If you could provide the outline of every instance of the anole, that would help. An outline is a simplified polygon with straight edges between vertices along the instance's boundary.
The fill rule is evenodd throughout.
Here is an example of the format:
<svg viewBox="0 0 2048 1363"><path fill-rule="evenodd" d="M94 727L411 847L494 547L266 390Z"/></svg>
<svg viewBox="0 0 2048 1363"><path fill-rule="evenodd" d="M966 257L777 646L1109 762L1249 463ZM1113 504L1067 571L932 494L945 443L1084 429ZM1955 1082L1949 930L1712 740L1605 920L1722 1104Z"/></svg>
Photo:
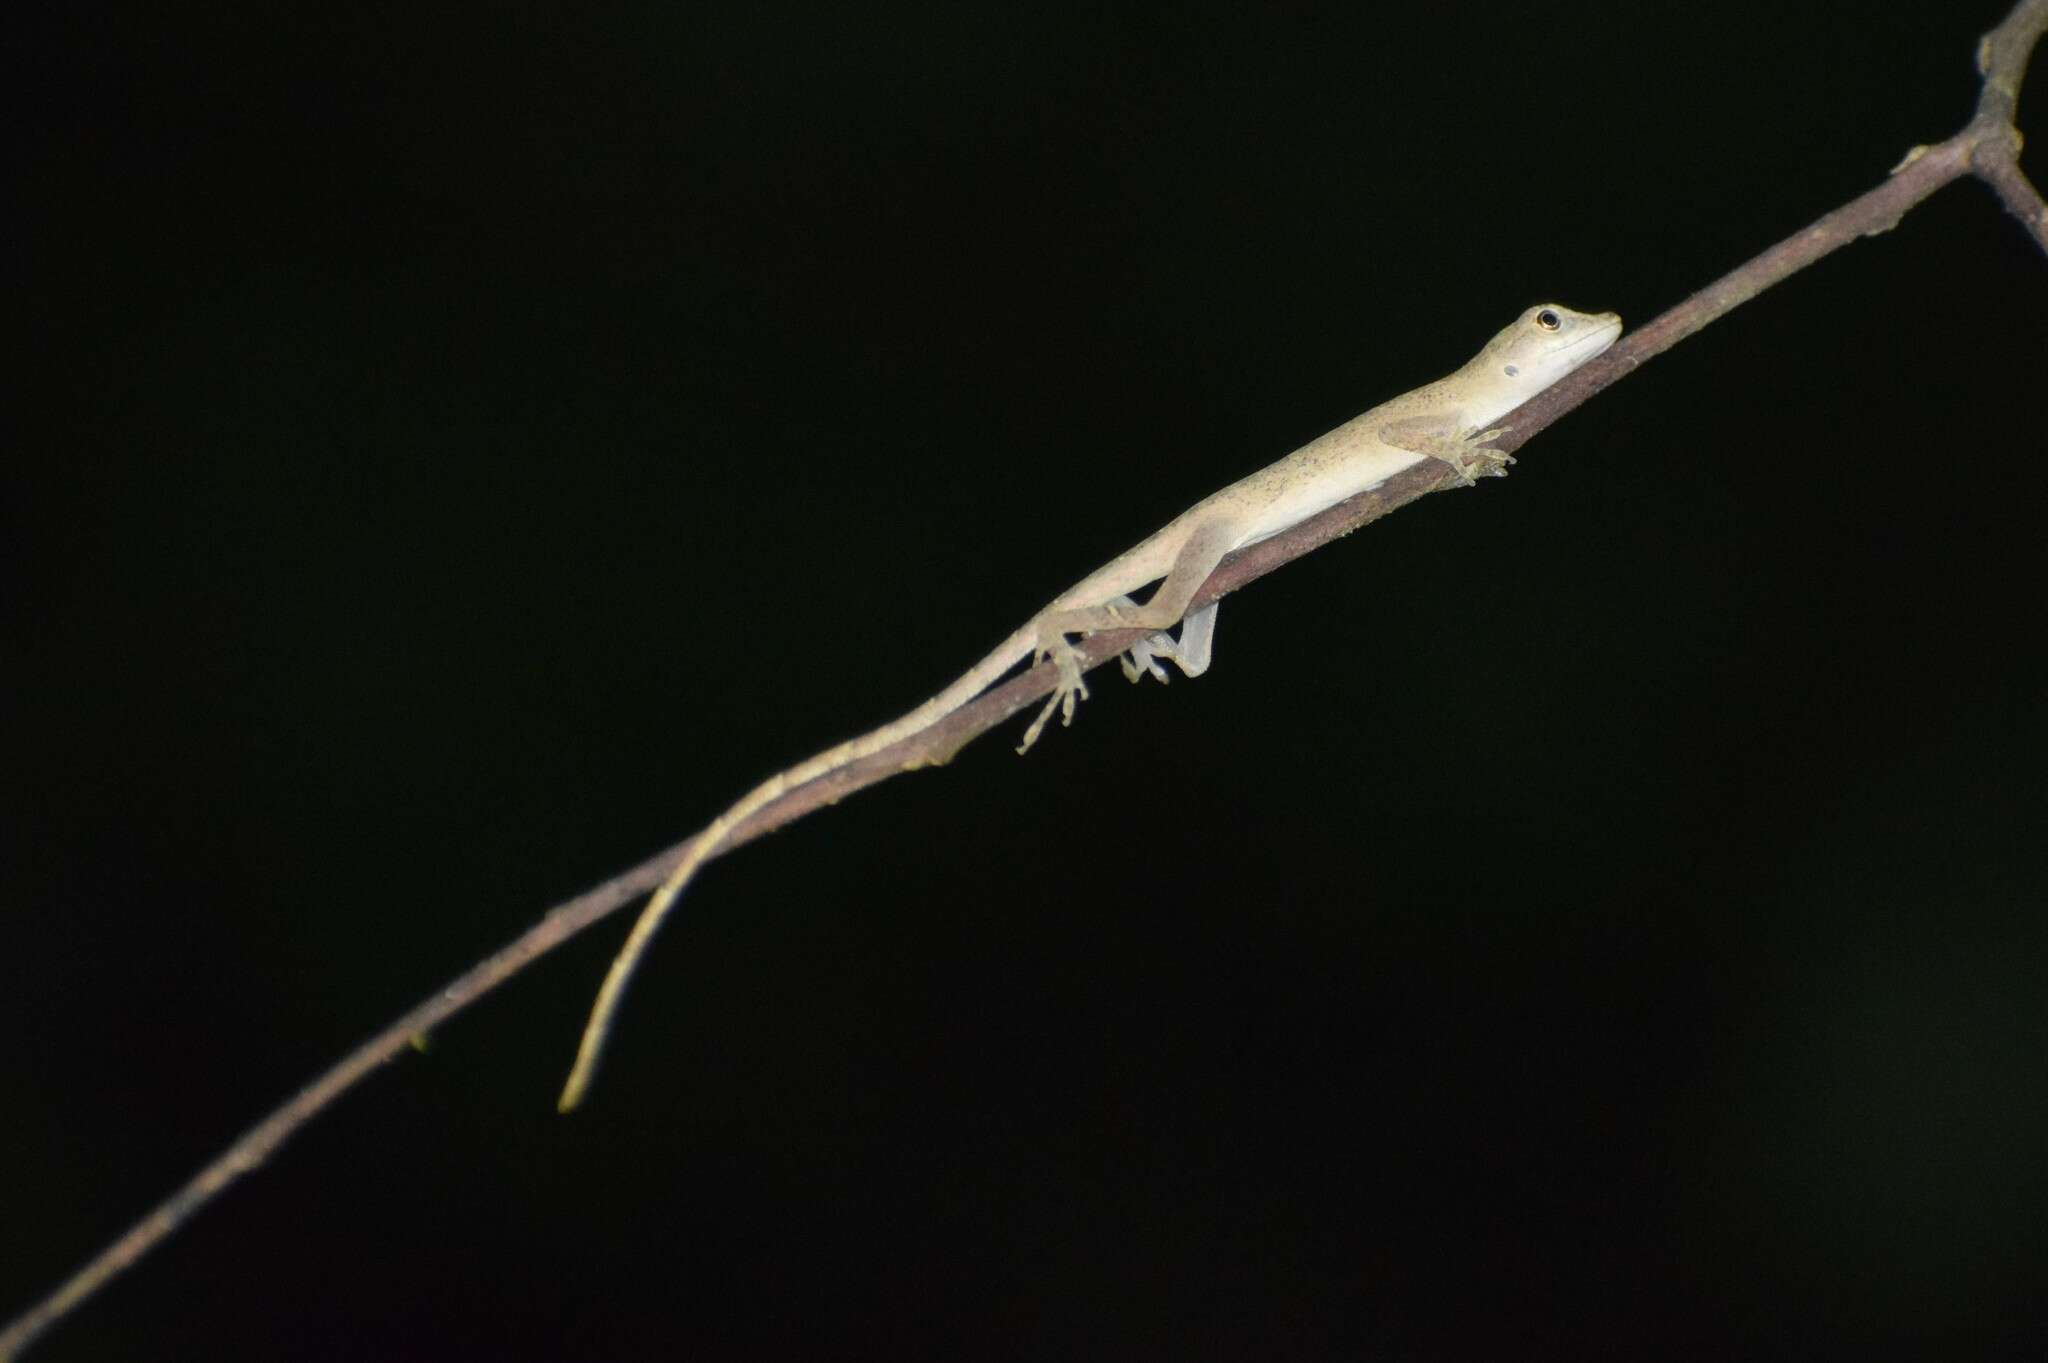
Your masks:
<svg viewBox="0 0 2048 1363"><path fill-rule="evenodd" d="M1191 507L1169 524L1065 591L946 689L901 718L778 773L733 804L697 837L642 912L601 987L558 1107L568 1112L586 1093L626 982L665 916L699 867L743 821L785 793L920 732L979 695L1020 662L1048 659L1058 671L1055 689L1023 736L1018 752L1030 749L1056 709L1066 725L1086 690L1072 637L1108 629L1150 630L1120 660L1129 680L1167 677L1156 659L1169 658L1190 678L1206 671L1211 654L1218 603L1187 611L1193 596L1228 552L1274 535L1428 458L1446 462L1469 487L1479 475L1504 475L1508 458L1483 446L1503 432L1485 427L1606 350L1621 333L1621 319L1613 313L1586 314L1552 303L1525 310L1458 371L1379 405ZM1161 583L1142 606L1127 595L1155 581ZM1165 632L1180 623L1179 639Z"/></svg>

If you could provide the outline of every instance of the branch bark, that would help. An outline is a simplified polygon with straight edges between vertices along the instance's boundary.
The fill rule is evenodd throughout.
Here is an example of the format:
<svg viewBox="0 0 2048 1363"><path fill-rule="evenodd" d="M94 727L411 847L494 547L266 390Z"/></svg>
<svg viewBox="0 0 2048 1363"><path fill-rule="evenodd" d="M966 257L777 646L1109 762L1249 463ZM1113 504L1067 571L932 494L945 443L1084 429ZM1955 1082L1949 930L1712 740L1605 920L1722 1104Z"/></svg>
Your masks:
<svg viewBox="0 0 2048 1363"><path fill-rule="evenodd" d="M2018 165L2021 138L2013 120L2027 63L2048 24L2048 0L2022 0L1979 45L1976 62L1983 79L1976 111L1962 130L1939 144L1914 148L1886 181L1762 252L1629 335L1604 355L1507 416L1497 447L1511 454L1569 411L1713 321L1842 246L1892 229L1906 213L1949 183L1967 176L1982 181L2048 256L2048 205ZM695 835L550 910L538 924L402 1015L266 1117L52 1292L0 1330L0 1363L16 1360L35 1339L162 1241L239 1177L261 1165L303 1124L414 1040L579 932L654 889L689 849ZM911 738L788 793L739 826L714 857L900 772L943 763L967 743L1051 691L1054 670L1041 666L1004 683ZM1287 531L1226 559L1194 598L1195 606L1223 597L1290 561L1453 482L1446 465L1428 461ZM1126 630L1093 635L1080 650L1089 669L1115 658L1144 631Z"/></svg>

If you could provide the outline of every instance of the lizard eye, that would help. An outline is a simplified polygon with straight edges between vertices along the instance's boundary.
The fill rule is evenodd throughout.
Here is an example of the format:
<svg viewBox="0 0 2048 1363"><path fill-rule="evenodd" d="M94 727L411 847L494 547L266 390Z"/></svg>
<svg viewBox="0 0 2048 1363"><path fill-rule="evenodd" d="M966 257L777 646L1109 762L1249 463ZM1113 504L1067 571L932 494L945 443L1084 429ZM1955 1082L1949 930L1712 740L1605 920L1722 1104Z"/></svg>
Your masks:
<svg viewBox="0 0 2048 1363"><path fill-rule="evenodd" d="M1561 328L1562 320L1560 316L1555 310L1546 308L1537 313L1535 319L1537 325L1545 331L1554 332Z"/></svg>

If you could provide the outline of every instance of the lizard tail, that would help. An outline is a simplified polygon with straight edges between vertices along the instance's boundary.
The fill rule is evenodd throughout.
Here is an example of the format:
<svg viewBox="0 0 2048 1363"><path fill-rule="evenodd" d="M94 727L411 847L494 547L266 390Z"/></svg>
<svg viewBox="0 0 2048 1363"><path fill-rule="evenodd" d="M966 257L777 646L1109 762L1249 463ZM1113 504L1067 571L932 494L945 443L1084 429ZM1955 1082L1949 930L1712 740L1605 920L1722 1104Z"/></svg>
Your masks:
<svg viewBox="0 0 2048 1363"><path fill-rule="evenodd" d="M608 970L580 1040L576 1059L556 1105L561 1113L574 1109L587 1094L627 984L652 938L700 866L722 848L734 830L754 814L788 792L879 751L932 725L980 694L1035 648L1036 630L1028 623L942 692L904 716L869 733L840 744L768 779L725 811L689 843L676 867L650 898Z"/></svg>

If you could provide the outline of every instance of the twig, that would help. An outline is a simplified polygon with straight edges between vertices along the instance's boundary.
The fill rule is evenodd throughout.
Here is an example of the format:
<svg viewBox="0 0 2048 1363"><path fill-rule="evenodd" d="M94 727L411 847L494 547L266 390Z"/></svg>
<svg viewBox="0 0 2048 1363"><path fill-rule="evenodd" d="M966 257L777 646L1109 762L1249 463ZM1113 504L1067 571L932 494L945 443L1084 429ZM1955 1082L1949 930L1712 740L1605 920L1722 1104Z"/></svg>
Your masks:
<svg viewBox="0 0 2048 1363"><path fill-rule="evenodd" d="M2013 119L2027 61L2048 24L2048 0L2022 0L1978 46L1978 66L1984 80L1971 123L1943 143L1913 150L1887 181L1761 253L1622 340L1614 348L1509 415L1497 447L1511 453L1580 403L1734 308L1843 245L1893 228L1906 212L1953 180L1970 175L1984 182L2048 254L2048 206L2017 165L2021 141ZM688 839L551 910L541 922L393 1022L240 1137L230 1147L54 1291L0 1330L0 1363L11 1363L37 1337L148 1252L241 1175L259 1166L310 1118L409 1043L580 931L654 888L687 851ZM962 746L1051 691L1055 670L1041 666L999 686L911 738L790 792L739 826L714 857L897 773L945 762ZM1447 466L1433 459L1224 561L1192 603L1202 605L1453 481ZM1145 631L1125 630L1091 636L1080 651L1090 669L1115 657Z"/></svg>

